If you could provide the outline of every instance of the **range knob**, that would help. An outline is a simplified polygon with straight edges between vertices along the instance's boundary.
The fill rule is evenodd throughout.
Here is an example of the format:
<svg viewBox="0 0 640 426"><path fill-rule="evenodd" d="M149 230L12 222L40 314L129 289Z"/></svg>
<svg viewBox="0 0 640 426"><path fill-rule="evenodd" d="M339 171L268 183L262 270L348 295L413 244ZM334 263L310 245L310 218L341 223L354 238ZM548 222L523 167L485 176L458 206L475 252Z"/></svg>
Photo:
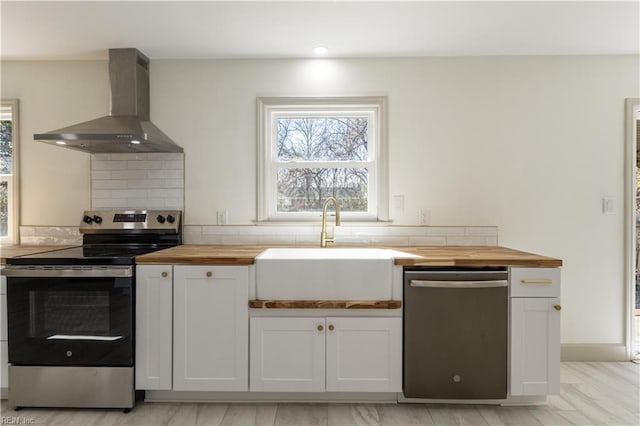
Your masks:
<svg viewBox="0 0 640 426"><path fill-rule="evenodd" d="M175 217L169 214L166 218L167 222L173 224L175 221Z"/></svg>
<svg viewBox="0 0 640 426"><path fill-rule="evenodd" d="M165 217L162 215L158 215L157 218L156 218L159 223L162 224L165 222Z"/></svg>
<svg viewBox="0 0 640 426"><path fill-rule="evenodd" d="M100 216L96 215L93 216L93 220L96 224L100 224L103 220Z"/></svg>
<svg viewBox="0 0 640 426"><path fill-rule="evenodd" d="M87 215L86 214L83 218L83 222L89 224L93 222L93 218Z"/></svg>

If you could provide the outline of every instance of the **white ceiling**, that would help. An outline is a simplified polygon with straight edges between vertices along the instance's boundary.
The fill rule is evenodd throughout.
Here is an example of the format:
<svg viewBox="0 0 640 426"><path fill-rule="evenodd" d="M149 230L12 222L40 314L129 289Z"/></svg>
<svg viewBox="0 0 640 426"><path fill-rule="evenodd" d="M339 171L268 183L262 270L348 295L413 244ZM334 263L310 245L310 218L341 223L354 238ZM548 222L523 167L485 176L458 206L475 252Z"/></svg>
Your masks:
<svg viewBox="0 0 640 426"><path fill-rule="evenodd" d="M379 57L457 55L562 55L585 54L640 54L640 14L638 1L613 2L609 1L560 2L556 1L523 2L391 1L238 1L170 1L112 2L106 1L36 2L3 0L0 5L1 23L1 59L6 60L33 59L105 59L109 48L136 47L152 59L171 58L288 58L311 57L313 47L321 43L329 48L328 57Z"/></svg>

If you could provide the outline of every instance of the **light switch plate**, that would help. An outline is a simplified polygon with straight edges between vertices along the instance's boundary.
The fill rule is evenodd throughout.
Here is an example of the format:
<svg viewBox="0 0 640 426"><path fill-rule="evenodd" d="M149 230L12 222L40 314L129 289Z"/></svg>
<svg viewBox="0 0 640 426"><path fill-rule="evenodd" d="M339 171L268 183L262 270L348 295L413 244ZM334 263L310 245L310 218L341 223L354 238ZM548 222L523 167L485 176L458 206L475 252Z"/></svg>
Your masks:
<svg viewBox="0 0 640 426"><path fill-rule="evenodd" d="M393 198L393 207L395 211L396 212L400 213L404 211L404 195L394 195Z"/></svg>
<svg viewBox="0 0 640 426"><path fill-rule="evenodd" d="M217 211L217 225L226 225L228 220L228 214L226 210L224 211Z"/></svg>

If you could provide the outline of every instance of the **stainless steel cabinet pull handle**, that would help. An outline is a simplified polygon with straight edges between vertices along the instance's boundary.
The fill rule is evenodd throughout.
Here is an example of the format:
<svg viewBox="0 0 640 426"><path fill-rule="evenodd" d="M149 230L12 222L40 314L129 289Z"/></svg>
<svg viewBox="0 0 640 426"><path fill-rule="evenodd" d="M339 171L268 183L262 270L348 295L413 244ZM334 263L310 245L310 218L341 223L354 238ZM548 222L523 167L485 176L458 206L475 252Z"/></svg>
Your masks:
<svg viewBox="0 0 640 426"><path fill-rule="evenodd" d="M523 284L534 284L549 285L553 283L554 282L550 279L522 279L521 282Z"/></svg>
<svg viewBox="0 0 640 426"><path fill-rule="evenodd" d="M161 275L164 279L165 278L168 277L168 273L165 271L166 272L162 272Z"/></svg>

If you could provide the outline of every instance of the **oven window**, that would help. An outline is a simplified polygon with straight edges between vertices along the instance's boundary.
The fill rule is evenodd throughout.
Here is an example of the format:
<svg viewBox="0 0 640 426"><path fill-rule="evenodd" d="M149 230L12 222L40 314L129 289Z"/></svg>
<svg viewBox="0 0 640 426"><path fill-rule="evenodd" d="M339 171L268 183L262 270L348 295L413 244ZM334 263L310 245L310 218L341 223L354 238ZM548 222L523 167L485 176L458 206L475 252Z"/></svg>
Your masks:
<svg viewBox="0 0 640 426"><path fill-rule="evenodd" d="M108 291L29 291L29 299L31 316L29 329L31 338L54 338L64 336L69 338L85 336L110 336L110 296Z"/></svg>
<svg viewBox="0 0 640 426"><path fill-rule="evenodd" d="M133 277L7 277L9 362L15 365L77 365L128 366L133 365L134 311Z"/></svg>

